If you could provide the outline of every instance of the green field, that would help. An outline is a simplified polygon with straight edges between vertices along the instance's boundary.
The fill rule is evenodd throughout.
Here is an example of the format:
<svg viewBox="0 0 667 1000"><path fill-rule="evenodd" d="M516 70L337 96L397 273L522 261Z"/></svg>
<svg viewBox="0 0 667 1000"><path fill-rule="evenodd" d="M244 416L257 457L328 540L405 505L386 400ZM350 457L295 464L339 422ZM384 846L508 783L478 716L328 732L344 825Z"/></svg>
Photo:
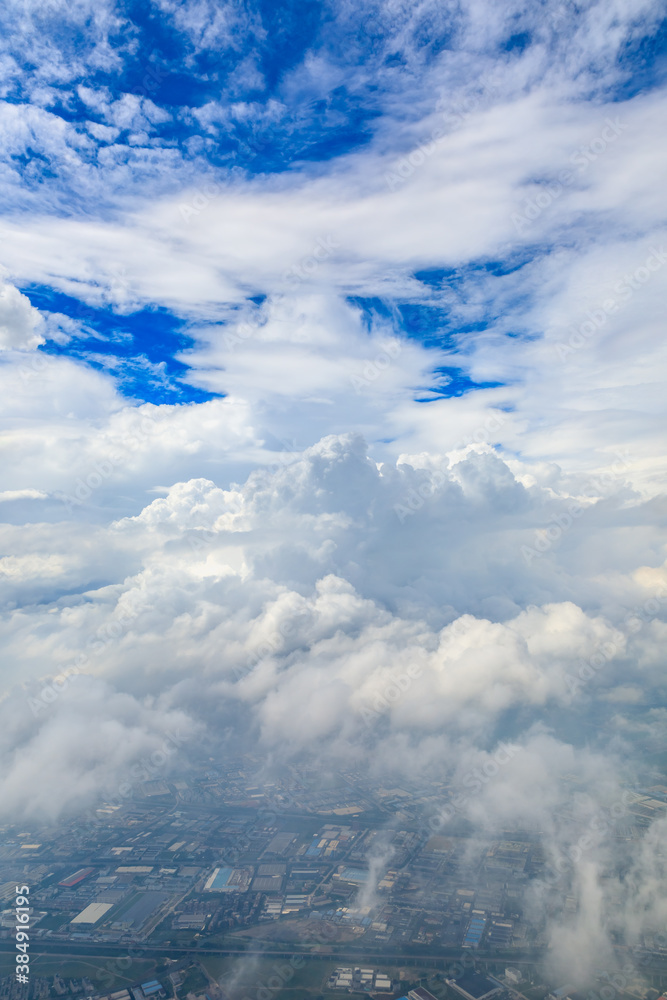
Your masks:
<svg viewBox="0 0 667 1000"><path fill-rule="evenodd" d="M65 958L46 956L36 956L30 963L30 978L49 978L57 973L64 979L80 979L86 975L100 991L117 990L132 984L154 977L157 962L149 959L139 959L85 958L81 957ZM10 955L2 954L2 975L12 975L15 969Z"/></svg>
<svg viewBox="0 0 667 1000"><path fill-rule="evenodd" d="M178 996L185 997L189 991L195 993L207 989L208 985L208 981L204 973L196 966L192 966L187 972L184 982L178 989Z"/></svg>

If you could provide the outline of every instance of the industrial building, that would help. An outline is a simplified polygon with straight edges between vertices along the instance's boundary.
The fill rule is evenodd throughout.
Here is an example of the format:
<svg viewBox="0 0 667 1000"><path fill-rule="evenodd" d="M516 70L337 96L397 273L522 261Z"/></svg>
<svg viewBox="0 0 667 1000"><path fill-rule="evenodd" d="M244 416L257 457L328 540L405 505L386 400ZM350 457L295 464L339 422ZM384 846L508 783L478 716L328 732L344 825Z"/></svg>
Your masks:
<svg viewBox="0 0 667 1000"><path fill-rule="evenodd" d="M368 880L369 875L368 871L348 867L344 867L339 873L334 874L334 878L342 882L346 882L355 885L360 885L365 884Z"/></svg>
<svg viewBox="0 0 667 1000"><path fill-rule="evenodd" d="M351 990L353 982L353 972L352 968L341 967L337 967L329 978L328 983L329 988Z"/></svg>
<svg viewBox="0 0 667 1000"><path fill-rule="evenodd" d="M372 988L374 976L374 970L371 968L358 968L354 970L354 977L360 989L365 990Z"/></svg>
<svg viewBox="0 0 667 1000"><path fill-rule="evenodd" d="M78 870L57 884L61 887L71 888L77 885L94 873L97 870L93 868L86 868Z"/></svg>
<svg viewBox="0 0 667 1000"><path fill-rule="evenodd" d="M472 971L466 971L463 975L455 979L447 979L446 983L467 1000L486 1000L502 992L506 989L501 983L494 979Z"/></svg>
<svg viewBox="0 0 667 1000"><path fill-rule="evenodd" d="M113 927L125 930L138 930L158 909L169 897L167 893L155 890L141 891L127 909L120 913L113 923Z"/></svg>
<svg viewBox="0 0 667 1000"><path fill-rule="evenodd" d="M71 924L82 925L93 925L99 922L106 913L112 908L112 904L108 903L102 903L92 902L87 907L71 920Z"/></svg>
<svg viewBox="0 0 667 1000"><path fill-rule="evenodd" d="M108 1000L131 1000L130 993L127 989L123 989L113 993L109 993Z"/></svg>
<svg viewBox="0 0 667 1000"><path fill-rule="evenodd" d="M215 869L207 881L204 888L208 891L229 892L246 892L249 886L251 875L244 869L236 869L229 867L221 867Z"/></svg>
<svg viewBox="0 0 667 1000"><path fill-rule="evenodd" d="M390 977L371 968L358 968L339 967L334 970L328 981L329 988L345 990L352 992L367 992L376 991L382 993L392 992L392 982Z"/></svg>
<svg viewBox="0 0 667 1000"><path fill-rule="evenodd" d="M285 897L282 909L283 913L297 912L308 907L310 903L310 896L306 894L287 894Z"/></svg>
<svg viewBox="0 0 667 1000"><path fill-rule="evenodd" d="M141 989L144 997L158 997L165 994L161 983L155 979L141 984Z"/></svg>
<svg viewBox="0 0 667 1000"><path fill-rule="evenodd" d="M254 892L273 893L277 893L282 891L284 879L281 875L272 875L274 876L258 877L254 878L250 889Z"/></svg>
<svg viewBox="0 0 667 1000"><path fill-rule="evenodd" d="M406 1000L437 1000L437 998L429 991L422 987L409 991Z"/></svg>
<svg viewBox="0 0 667 1000"><path fill-rule="evenodd" d="M497 919L492 919L488 929L486 942L489 947L506 947L512 944L514 925L512 921Z"/></svg>
<svg viewBox="0 0 667 1000"><path fill-rule="evenodd" d="M463 947L478 948L482 938L486 924L486 916L484 911L473 910L462 944Z"/></svg>

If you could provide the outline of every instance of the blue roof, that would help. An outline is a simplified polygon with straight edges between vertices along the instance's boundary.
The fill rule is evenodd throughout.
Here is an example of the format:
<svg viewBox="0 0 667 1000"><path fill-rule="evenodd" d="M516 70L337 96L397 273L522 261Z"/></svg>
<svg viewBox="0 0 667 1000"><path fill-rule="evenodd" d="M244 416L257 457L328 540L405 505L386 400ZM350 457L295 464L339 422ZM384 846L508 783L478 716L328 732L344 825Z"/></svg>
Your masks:
<svg viewBox="0 0 667 1000"><path fill-rule="evenodd" d="M369 873L367 871L353 868L345 868L340 874L340 879L353 882L364 882L368 880Z"/></svg>
<svg viewBox="0 0 667 1000"><path fill-rule="evenodd" d="M212 882L210 888L217 888L224 887L229 881L233 872L233 868L229 867L224 867L219 869L219 870Z"/></svg>

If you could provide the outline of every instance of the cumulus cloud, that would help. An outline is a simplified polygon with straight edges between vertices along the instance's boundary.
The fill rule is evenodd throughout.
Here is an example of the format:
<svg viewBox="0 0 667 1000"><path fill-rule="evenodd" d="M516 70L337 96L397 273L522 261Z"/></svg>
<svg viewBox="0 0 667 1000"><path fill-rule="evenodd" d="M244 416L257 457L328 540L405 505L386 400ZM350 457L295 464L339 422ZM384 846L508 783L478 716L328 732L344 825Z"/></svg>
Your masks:
<svg viewBox="0 0 667 1000"><path fill-rule="evenodd" d="M76 664L144 698L159 688L174 703L219 722L238 709L266 747L292 756L326 736L332 754L351 744L373 743L387 727L418 742L445 727L451 736L491 747L502 734L507 714L522 706L534 719L545 705L574 706L616 683L646 637L643 623L636 629L630 606L646 593L643 588L621 588L613 578L599 588L597 612L590 608L589 580L579 580L575 569L563 588L563 565L551 561L531 580L519 542L544 502L539 490L526 490L492 452L473 452L439 475L404 463L392 469L371 462L363 442L355 437L327 438L286 466L252 473L245 483L225 490L204 479L178 484L135 516L75 536L66 524L33 531L29 552L19 531L5 531L6 556L1 567L12 594L21 589L35 603L12 612L4 636L25 677L40 678L45 660L65 667ZM425 499L402 523L396 512L426 482ZM635 672L635 685L654 683L650 668ZM436 534L442 546L428 559L426 539ZM58 595L78 587L85 599ZM105 586L89 588L104 572Z"/></svg>
<svg viewBox="0 0 667 1000"><path fill-rule="evenodd" d="M8 764L2 780L2 818L47 822L98 804L101 797L113 797L116 805L130 794L133 786L146 777L138 766L141 757L161 752L162 774L169 774L166 764L170 755L180 751L196 732L196 727L183 712L166 710L154 699L139 702L127 694L114 691L105 682L91 677L73 674L59 685L49 688L54 699L26 713L29 698L17 692L1 702L3 755Z"/></svg>
<svg viewBox="0 0 667 1000"><path fill-rule="evenodd" d="M29 299L10 283L0 282L0 350L33 350L45 341L40 332L43 325L43 320L38 310L33 307Z"/></svg>

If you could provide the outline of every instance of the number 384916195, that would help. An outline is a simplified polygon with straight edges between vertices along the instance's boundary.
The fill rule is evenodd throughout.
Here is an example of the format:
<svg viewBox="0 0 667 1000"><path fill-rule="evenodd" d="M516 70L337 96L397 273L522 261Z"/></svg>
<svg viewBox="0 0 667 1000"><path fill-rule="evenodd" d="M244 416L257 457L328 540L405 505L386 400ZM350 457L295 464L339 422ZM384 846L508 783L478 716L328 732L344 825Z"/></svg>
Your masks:
<svg viewBox="0 0 667 1000"><path fill-rule="evenodd" d="M29 940L29 921L30 917L29 904L29 887L24 885L16 887L16 947L17 951L16 962L16 975L18 982L26 983L29 969L29 958L28 954Z"/></svg>

